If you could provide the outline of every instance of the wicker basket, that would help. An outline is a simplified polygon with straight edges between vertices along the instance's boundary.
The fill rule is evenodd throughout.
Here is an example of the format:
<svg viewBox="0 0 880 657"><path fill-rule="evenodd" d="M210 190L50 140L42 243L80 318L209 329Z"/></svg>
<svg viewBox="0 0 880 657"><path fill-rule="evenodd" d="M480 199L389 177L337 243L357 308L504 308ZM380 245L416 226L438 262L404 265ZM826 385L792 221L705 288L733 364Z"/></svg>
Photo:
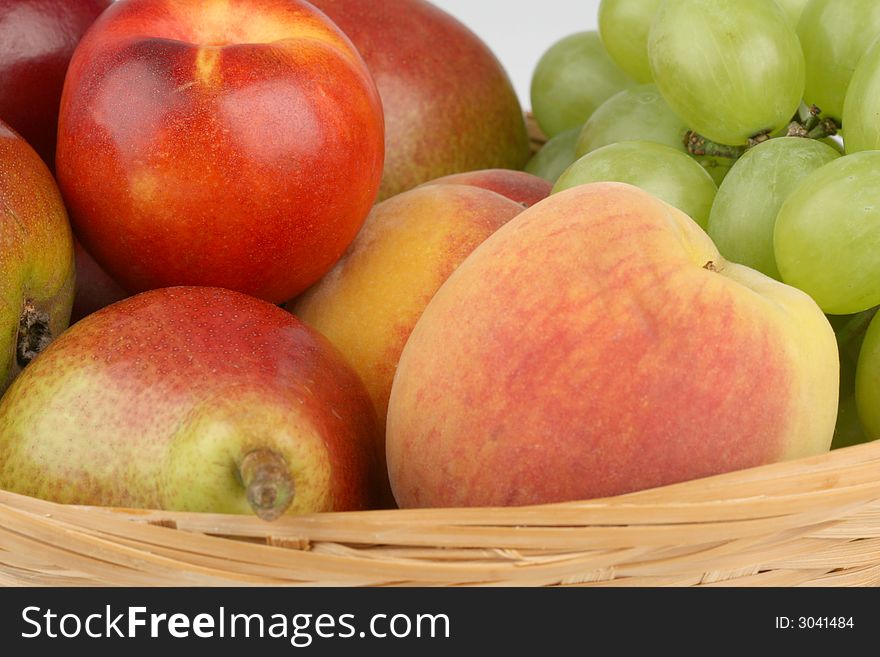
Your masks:
<svg viewBox="0 0 880 657"><path fill-rule="evenodd" d="M880 441L817 457L759 468L603 500L505 509L405 510L326 514L288 518L269 524L250 517L135 511L67 506L0 492L0 585L267 585L290 584L353 585L737 585L880 585Z"/></svg>
<svg viewBox="0 0 880 657"><path fill-rule="evenodd" d="M270 524L251 517L177 513L66 506L0 491L0 585L122 585L126 586L301 585L556 585L709 586L880 585L880 440L817 457L767 466L608 499L530 507L492 509L404 510L325 514L283 519ZM535 147L543 140L533 125L529 128Z"/></svg>

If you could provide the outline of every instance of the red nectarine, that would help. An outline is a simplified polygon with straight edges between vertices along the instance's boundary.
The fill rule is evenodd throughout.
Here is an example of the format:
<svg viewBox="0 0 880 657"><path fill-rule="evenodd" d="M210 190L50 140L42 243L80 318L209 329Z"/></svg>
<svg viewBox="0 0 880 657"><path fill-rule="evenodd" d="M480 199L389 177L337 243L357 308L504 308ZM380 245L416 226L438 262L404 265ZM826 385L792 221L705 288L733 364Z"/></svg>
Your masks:
<svg viewBox="0 0 880 657"><path fill-rule="evenodd" d="M61 105L57 166L59 181L78 237L100 266L130 292L180 284L221 286L280 303L298 294L332 267L356 234L376 198L382 171L384 144L382 111L378 94L361 57L340 30L306 1L296 0L121 0L105 12L77 48L69 69Z"/></svg>
<svg viewBox="0 0 880 657"><path fill-rule="evenodd" d="M67 67L75 48L81 37L112 0L0 0L0 117L23 137L38 153L50 168L54 168L59 106Z"/></svg>

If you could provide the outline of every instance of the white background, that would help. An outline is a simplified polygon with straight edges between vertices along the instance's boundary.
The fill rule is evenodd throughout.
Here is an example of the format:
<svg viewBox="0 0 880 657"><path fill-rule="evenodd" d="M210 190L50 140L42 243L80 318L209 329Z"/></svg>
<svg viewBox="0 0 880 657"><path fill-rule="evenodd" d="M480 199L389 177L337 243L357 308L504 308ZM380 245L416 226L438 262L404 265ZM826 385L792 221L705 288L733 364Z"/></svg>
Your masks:
<svg viewBox="0 0 880 657"><path fill-rule="evenodd" d="M576 32L597 29L597 16L599 0L430 0L436 5L453 15L483 39L501 61L512 80L522 103L525 108L530 107L529 86L532 72L540 57L551 45L563 37Z"/></svg>

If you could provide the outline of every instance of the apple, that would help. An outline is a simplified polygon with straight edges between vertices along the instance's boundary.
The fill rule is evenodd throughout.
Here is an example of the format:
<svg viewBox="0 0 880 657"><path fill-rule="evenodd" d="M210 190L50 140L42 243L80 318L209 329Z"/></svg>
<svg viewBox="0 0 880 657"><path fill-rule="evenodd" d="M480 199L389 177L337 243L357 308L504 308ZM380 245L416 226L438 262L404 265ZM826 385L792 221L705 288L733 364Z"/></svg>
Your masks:
<svg viewBox="0 0 880 657"><path fill-rule="evenodd" d="M553 184L541 178L527 172L505 169L486 169L445 176L429 182L423 185L467 185L477 187L495 192L512 200L527 208L548 197L552 190Z"/></svg>
<svg viewBox="0 0 880 657"><path fill-rule="evenodd" d="M75 322L92 313L127 297L127 293L98 265L77 240L74 240L74 246L76 269L76 287L71 318L71 322Z"/></svg>
<svg viewBox="0 0 880 657"><path fill-rule="evenodd" d="M66 212L58 189L48 169L37 153L16 133L0 121L0 394L33 358L67 327L70 315L74 288L74 262L72 236Z"/></svg>
<svg viewBox="0 0 880 657"><path fill-rule="evenodd" d="M384 134L380 100L365 64L344 34L322 14L302 0L120 0L102 15L76 49L67 76L60 110L57 173L77 236L102 268L128 292L185 284L226 287L279 303L296 296L330 269L357 233L376 197L382 173Z"/></svg>
<svg viewBox="0 0 880 657"><path fill-rule="evenodd" d="M436 184L423 186L398 195L375 206L358 237L332 271L289 307L301 319L327 337L342 353L364 382L374 404L380 423L383 428L392 382L400 354L413 327L431 298L454 269L480 244L496 230L523 211L522 205L491 191L473 186Z"/></svg>
<svg viewBox="0 0 880 657"><path fill-rule="evenodd" d="M388 406L386 447L389 475L395 498L402 507L523 505L609 496L827 451L834 431L838 399L838 355L834 332L819 308L807 295L745 267L724 260L708 237L691 218L638 188L618 183L594 183L564 191L523 212L492 235L455 270L424 310L401 355Z"/></svg>
<svg viewBox="0 0 880 657"><path fill-rule="evenodd" d="M374 503L380 475L376 452L379 438L374 412L361 382L326 340L278 307L239 293L215 288L165 288L129 298L87 317L58 338L14 383L0 403L0 488L63 503L259 515L268 521L282 514L368 508Z"/></svg>
<svg viewBox="0 0 880 657"><path fill-rule="evenodd" d="M423 0L311 0L342 28L358 48L375 80L383 102L386 124L386 156L385 171L379 198L385 199L433 179L454 173L491 168L523 169L529 158L529 143L521 107L506 72L488 47L471 31L444 11Z"/></svg>
<svg viewBox="0 0 880 657"><path fill-rule="evenodd" d="M32 145L50 168L54 167L59 105L67 67L76 46L82 36L112 0L0 0L0 117Z"/></svg>

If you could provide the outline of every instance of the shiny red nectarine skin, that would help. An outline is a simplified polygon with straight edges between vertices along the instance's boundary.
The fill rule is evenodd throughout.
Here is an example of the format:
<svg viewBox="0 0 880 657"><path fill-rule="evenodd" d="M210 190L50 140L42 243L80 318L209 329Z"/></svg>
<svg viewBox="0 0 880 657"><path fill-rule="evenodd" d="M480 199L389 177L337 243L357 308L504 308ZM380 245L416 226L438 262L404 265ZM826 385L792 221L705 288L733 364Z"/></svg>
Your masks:
<svg viewBox="0 0 880 657"><path fill-rule="evenodd" d="M108 9L81 43L71 63L62 100L57 161L58 178L78 237L95 260L129 292L176 285L209 285L238 290L276 303L297 295L329 270L353 239L376 198L383 166L384 132L380 99L362 59L348 40L325 16L301 0L123 0Z"/></svg>
<svg viewBox="0 0 880 657"><path fill-rule="evenodd" d="M80 38L112 0L0 0L0 117L29 143L50 167L54 167L58 112L66 71L71 57Z"/></svg>

